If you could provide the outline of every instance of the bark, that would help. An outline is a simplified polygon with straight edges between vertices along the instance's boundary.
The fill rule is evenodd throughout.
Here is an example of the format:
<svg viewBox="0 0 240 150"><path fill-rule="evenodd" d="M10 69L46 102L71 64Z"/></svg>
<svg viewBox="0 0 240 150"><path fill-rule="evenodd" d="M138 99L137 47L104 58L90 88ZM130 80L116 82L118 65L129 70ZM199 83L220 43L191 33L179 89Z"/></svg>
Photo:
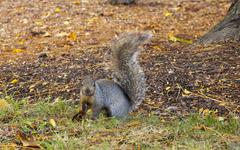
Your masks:
<svg viewBox="0 0 240 150"><path fill-rule="evenodd" d="M236 41L240 41L240 0L232 0L232 4L229 9L224 19L214 27L207 33L197 41L198 43L205 44L217 42Z"/></svg>

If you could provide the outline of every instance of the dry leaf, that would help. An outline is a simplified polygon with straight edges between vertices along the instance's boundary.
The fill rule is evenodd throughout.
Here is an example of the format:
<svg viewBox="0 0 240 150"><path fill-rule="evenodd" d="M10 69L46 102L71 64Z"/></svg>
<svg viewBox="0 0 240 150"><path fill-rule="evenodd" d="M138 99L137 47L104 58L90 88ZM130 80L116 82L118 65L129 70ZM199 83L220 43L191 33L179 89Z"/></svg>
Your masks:
<svg viewBox="0 0 240 150"><path fill-rule="evenodd" d="M50 119L49 122L54 128L56 127L56 123L54 119Z"/></svg>
<svg viewBox="0 0 240 150"><path fill-rule="evenodd" d="M14 79L10 82L13 84L18 83L20 81L18 79Z"/></svg>
<svg viewBox="0 0 240 150"><path fill-rule="evenodd" d="M226 106L226 103L225 102L221 102L220 104L219 102L219 106Z"/></svg>
<svg viewBox="0 0 240 150"><path fill-rule="evenodd" d="M188 40L180 38L175 36L171 33L168 35L169 40L175 42L179 42L184 43L191 44L194 42L192 40Z"/></svg>
<svg viewBox="0 0 240 150"><path fill-rule="evenodd" d="M17 131L16 137L19 139L24 147L29 147L37 149L41 149L41 146L39 145L37 141L35 141L33 136L31 135L27 135L21 131Z"/></svg>
<svg viewBox="0 0 240 150"><path fill-rule="evenodd" d="M13 49L13 52L16 53L21 53L25 51L26 50L18 49Z"/></svg>
<svg viewBox="0 0 240 150"><path fill-rule="evenodd" d="M218 119L217 117L218 121L224 121L226 119L223 117L218 117Z"/></svg>
<svg viewBox="0 0 240 150"><path fill-rule="evenodd" d="M0 99L0 110L8 110L10 108L10 104L5 100L4 99Z"/></svg>
<svg viewBox="0 0 240 150"><path fill-rule="evenodd" d="M202 113L204 109L202 108L199 109L199 114L203 114Z"/></svg>
<svg viewBox="0 0 240 150"><path fill-rule="evenodd" d="M56 33L56 37L64 37L70 35L66 32L61 32L57 34Z"/></svg>
<svg viewBox="0 0 240 150"><path fill-rule="evenodd" d="M55 7L55 12L57 13L61 12L61 9L57 7L56 9Z"/></svg>
<svg viewBox="0 0 240 150"><path fill-rule="evenodd" d="M77 0L73 2L73 4L78 5L82 4L81 3L81 1L79 0Z"/></svg>
<svg viewBox="0 0 240 150"><path fill-rule="evenodd" d="M165 11L164 14L165 17L168 17L173 15L174 14L168 11Z"/></svg>
<svg viewBox="0 0 240 150"><path fill-rule="evenodd" d="M186 89L185 88L183 92L188 95L191 94L191 91L190 91Z"/></svg>
<svg viewBox="0 0 240 150"><path fill-rule="evenodd" d="M41 21L36 21L35 24L39 26L43 26L41 25L45 24Z"/></svg>
<svg viewBox="0 0 240 150"><path fill-rule="evenodd" d="M168 86L168 87L165 88L166 91L168 91L172 88Z"/></svg>
<svg viewBox="0 0 240 150"><path fill-rule="evenodd" d="M139 121L133 121L129 123L126 125L129 127L135 127L141 125L141 122Z"/></svg>
<svg viewBox="0 0 240 150"><path fill-rule="evenodd" d="M22 39L18 41L18 44L22 45L26 42L24 41L26 40Z"/></svg>
<svg viewBox="0 0 240 150"><path fill-rule="evenodd" d="M50 37L52 35L48 32L45 32L43 35L43 37Z"/></svg>
<svg viewBox="0 0 240 150"><path fill-rule="evenodd" d="M204 125L203 124L193 127L193 130L203 130L203 131L207 130L207 127Z"/></svg>
<svg viewBox="0 0 240 150"><path fill-rule="evenodd" d="M0 145L1 150L14 150L18 149L17 144L13 143L9 143L9 144Z"/></svg>
<svg viewBox="0 0 240 150"><path fill-rule="evenodd" d="M70 36L68 36L70 40L75 41L77 40L77 33L73 32L68 35Z"/></svg>

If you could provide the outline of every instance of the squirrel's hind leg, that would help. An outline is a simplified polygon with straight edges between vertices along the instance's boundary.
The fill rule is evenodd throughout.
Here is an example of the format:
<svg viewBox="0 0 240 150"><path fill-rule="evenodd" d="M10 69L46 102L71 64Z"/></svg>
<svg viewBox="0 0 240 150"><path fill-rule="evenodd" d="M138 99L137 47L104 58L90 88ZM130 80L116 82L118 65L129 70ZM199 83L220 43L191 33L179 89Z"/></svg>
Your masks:
<svg viewBox="0 0 240 150"><path fill-rule="evenodd" d="M98 119L100 112L101 114L102 108L97 106L93 106L92 111L92 118L90 119L94 120Z"/></svg>
<svg viewBox="0 0 240 150"><path fill-rule="evenodd" d="M111 113L110 109L105 107L106 108L103 108L104 111L106 116L108 117L112 117L112 113Z"/></svg>

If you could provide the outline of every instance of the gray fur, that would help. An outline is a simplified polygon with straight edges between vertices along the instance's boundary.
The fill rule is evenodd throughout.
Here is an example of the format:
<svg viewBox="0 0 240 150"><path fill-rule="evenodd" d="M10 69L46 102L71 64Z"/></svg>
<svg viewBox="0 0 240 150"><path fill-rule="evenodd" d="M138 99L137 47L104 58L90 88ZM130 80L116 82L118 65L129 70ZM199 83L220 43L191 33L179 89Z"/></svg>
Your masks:
<svg viewBox="0 0 240 150"><path fill-rule="evenodd" d="M117 117L121 118L127 115L130 110L131 109L129 109L131 105L129 101L128 102L128 98L126 95L123 91L121 87L116 83L110 80L100 79L95 82L95 98L96 96L95 102L96 106L100 107L100 109L104 108L108 108L111 113L111 115Z"/></svg>
<svg viewBox="0 0 240 150"><path fill-rule="evenodd" d="M138 33L126 33L122 35L112 44L113 58L113 66L115 77L115 81L119 84L120 84L123 89L130 99L132 103L132 110L136 110L140 104L141 104L145 97L145 88L146 90L145 76L143 71L140 65L139 66L138 55L139 55L141 50L143 49L139 47L142 45L152 37L152 34L145 32L140 32L142 33L136 32Z"/></svg>

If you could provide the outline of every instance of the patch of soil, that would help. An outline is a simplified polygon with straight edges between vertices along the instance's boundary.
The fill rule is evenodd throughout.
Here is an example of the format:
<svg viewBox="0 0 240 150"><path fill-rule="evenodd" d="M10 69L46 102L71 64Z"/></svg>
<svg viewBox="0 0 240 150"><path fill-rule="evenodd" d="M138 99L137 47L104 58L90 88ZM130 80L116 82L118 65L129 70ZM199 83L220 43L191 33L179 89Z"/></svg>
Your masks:
<svg viewBox="0 0 240 150"><path fill-rule="evenodd" d="M178 110L191 112L195 111L195 112L202 108L204 109L217 110L219 113L224 114L230 112L240 113L240 90L239 92L240 86L240 43L226 43L224 44L203 46L195 45L185 48L172 48L164 53L149 56L150 61L146 61L146 72L148 79L148 83L150 86L148 93L150 99L159 99L156 101L164 101L162 108L174 107Z"/></svg>
<svg viewBox="0 0 240 150"><path fill-rule="evenodd" d="M142 110L149 111L153 111L156 113L160 113L169 108L175 108L174 111L185 112L194 112L202 109L218 110L219 113L224 114L230 111L239 113L239 108L240 98L239 94L240 84L240 62L239 55L240 43L234 43L218 45L200 46L194 46L187 48L178 48L169 42L169 49L162 53L156 54L152 47L159 45L163 45L163 43L154 43L154 42L145 46L146 51L142 55L142 64L146 74L147 82L149 87L147 93L146 102L142 106ZM100 54L104 51L109 51L109 48L99 48L99 52L95 54L90 54L86 51L80 55L66 54L56 57L45 54L41 54L34 62L24 62L17 65L1 65L0 79L2 83L1 92L8 95L12 95L17 99L28 98L34 101L39 99L48 98L54 99L60 97L66 99L79 99L80 84L82 77L88 74L92 74L96 79L101 78L111 78L111 73L106 66L110 66ZM19 80L15 83L11 81Z"/></svg>

